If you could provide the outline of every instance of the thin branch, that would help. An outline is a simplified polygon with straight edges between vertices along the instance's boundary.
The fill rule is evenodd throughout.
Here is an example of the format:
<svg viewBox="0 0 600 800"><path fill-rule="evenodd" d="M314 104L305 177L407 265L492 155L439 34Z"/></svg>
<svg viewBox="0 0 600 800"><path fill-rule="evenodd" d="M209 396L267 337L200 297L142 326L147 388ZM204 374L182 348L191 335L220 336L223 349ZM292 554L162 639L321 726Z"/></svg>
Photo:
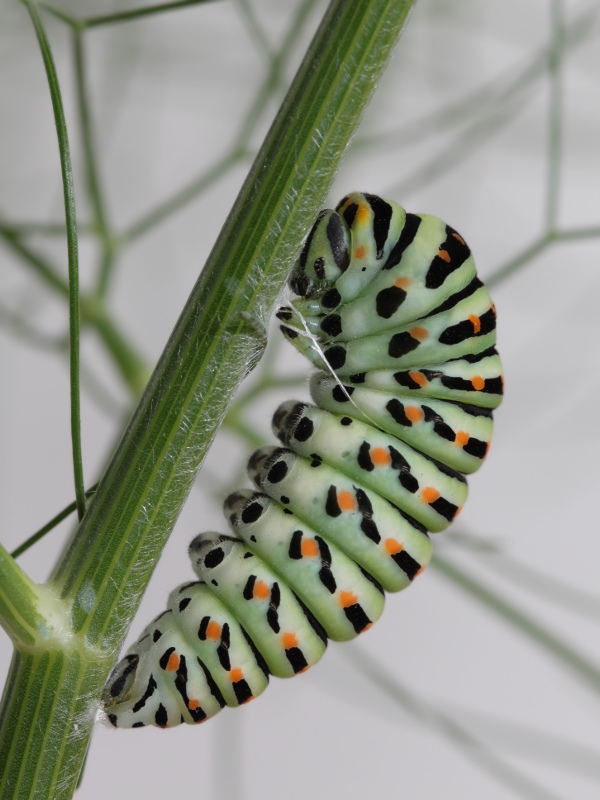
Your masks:
<svg viewBox="0 0 600 800"><path fill-rule="evenodd" d="M50 351L54 351L62 353L66 352L68 348L68 339L64 336L54 336L31 325L25 317L9 308L0 302L0 325L4 326L7 331L18 337L21 341L25 341L41 350Z"/></svg>
<svg viewBox="0 0 600 800"><path fill-rule="evenodd" d="M445 105L439 105L433 110L414 120L408 122L393 130L360 136L353 142L353 147L395 148L422 141L427 134L437 135L442 129L447 132L450 125L464 123L466 115L472 113L481 118L486 116L491 111L498 111L502 105L512 100L522 91L538 79L546 76L549 62L552 58L554 43L541 48L528 64L516 71L512 66L499 76L495 76L466 95ZM563 54L593 36L597 34L597 21L600 14L600 8L595 4L590 8L586 9L565 28L562 43Z"/></svg>
<svg viewBox="0 0 600 800"><path fill-rule="evenodd" d="M41 528L29 537L20 545L11 552L10 556L15 559L44 537L49 532L55 528L61 522L77 510L77 502L73 501ZM87 498L91 497L97 488L97 483L85 492Z"/></svg>
<svg viewBox="0 0 600 800"><path fill-rule="evenodd" d="M94 225L100 240L102 250L101 267L98 275L96 291L100 297L104 297L106 293L110 276L114 262L116 244L112 236L107 214L106 205L101 183L93 134L88 101L89 93L86 86L86 65L83 47L82 34L80 30L74 29L72 36L72 40L75 68L76 97L83 149L87 190L93 211Z"/></svg>
<svg viewBox="0 0 600 800"><path fill-rule="evenodd" d="M21 257L25 264L35 271L40 279L56 292L66 298L69 296L69 289L68 284L62 277L58 268L52 264L43 257L34 252L31 248L23 243L18 233L16 233L11 225L0 220L0 237L2 237L6 245Z"/></svg>
<svg viewBox="0 0 600 800"><path fill-rule="evenodd" d="M459 529L450 532L445 537L444 546L457 546L475 556L487 568L523 591L532 593L573 613L584 615L596 620L600 620L600 595L594 595L564 581L551 577L535 567L512 556L486 538Z"/></svg>
<svg viewBox="0 0 600 800"><path fill-rule="evenodd" d="M600 692L600 669L586 656L578 652L574 648L498 593L474 578L466 569L449 560L438 552L432 564L433 569L452 581L452 583L476 599L481 604L494 612L515 628L526 634L529 641L536 643L584 681L596 693Z"/></svg>
<svg viewBox="0 0 600 800"><path fill-rule="evenodd" d="M219 180L231 167L239 162L246 154L239 152L230 152L215 163L205 172L171 197L135 222L119 236L119 241L124 244L128 244L156 226L188 203Z"/></svg>
<svg viewBox="0 0 600 800"><path fill-rule="evenodd" d="M64 221L60 222L20 222L2 223L2 228L5 233L16 237L33 236L62 237L66 235L66 227ZM78 231L80 235L94 235L96 231L94 227L89 224L78 223Z"/></svg>
<svg viewBox="0 0 600 800"><path fill-rule="evenodd" d="M265 32L263 27L260 26L253 8L247 0L237 0L237 4L240 10L242 17L251 36L254 40L260 53L270 62L274 57L273 49Z"/></svg>
<svg viewBox="0 0 600 800"><path fill-rule="evenodd" d="M564 40L563 4L562 0L552 0L551 11L552 37L552 45L549 55L549 72L551 85L549 115L549 134L547 168L547 188L545 218L546 229L551 231L556 228L558 220L558 206L560 194L560 171L561 163L563 111L562 82L562 67Z"/></svg>
<svg viewBox="0 0 600 800"><path fill-rule="evenodd" d="M292 51L292 46L302 33L305 24L317 0L304 0L290 26L288 33L284 38L281 48L273 59L267 76L246 116L234 141L228 152L209 169L167 200L126 229L120 237L121 242L128 243L150 230L188 203L213 184L233 166L251 156L248 146L251 137L274 90L278 87L281 73Z"/></svg>
<svg viewBox="0 0 600 800"><path fill-rule="evenodd" d="M77 228L72 167L66 122L58 78L50 46L35 3L30 0L23 0L30 14L39 43L48 81L57 133L62 175L67 233L69 285L70 374L71 420L71 430L73 465L75 491L79 520L83 517L85 510L85 491L81 442L79 359L80 316L79 311L79 277Z"/></svg>
<svg viewBox="0 0 600 800"><path fill-rule="evenodd" d="M541 235L531 244L495 271L486 281L486 285L491 288L499 284L510 277L524 265L531 261L553 243L578 240L600 237L600 225L579 228L567 229L560 231L550 231Z"/></svg>
<svg viewBox="0 0 600 800"><path fill-rule="evenodd" d="M368 676L374 686L400 707L424 724L438 731L450 745L460 750L465 757L478 767L515 792L518 797L539 800L560 800L557 796L505 762L486 747L479 738L473 735L453 717L439 710L402 685L395 674L394 676L361 647L354 644L348 647L347 661L362 674Z"/></svg>
<svg viewBox="0 0 600 800"><path fill-rule="evenodd" d="M486 285L491 288L501 283L518 271L522 266L546 249L554 238L548 234L544 234L498 269L486 280Z"/></svg>
<svg viewBox="0 0 600 800"><path fill-rule="evenodd" d="M163 3L111 14L85 18L76 18L48 3L39 3L39 6L69 25L74 29L78 30L110 24L130 21L141 17L148 16L196 5L212 2L214 0L180 0L172 3Z"/></svg>
<svg viewBox="0 0 600 800"><path fill-rule="evenodd" d="M600 236L600 226L592 226L587 227L568 229L556 232L555 237L556 241L568 241L591 238L595 238Z"/></svg>

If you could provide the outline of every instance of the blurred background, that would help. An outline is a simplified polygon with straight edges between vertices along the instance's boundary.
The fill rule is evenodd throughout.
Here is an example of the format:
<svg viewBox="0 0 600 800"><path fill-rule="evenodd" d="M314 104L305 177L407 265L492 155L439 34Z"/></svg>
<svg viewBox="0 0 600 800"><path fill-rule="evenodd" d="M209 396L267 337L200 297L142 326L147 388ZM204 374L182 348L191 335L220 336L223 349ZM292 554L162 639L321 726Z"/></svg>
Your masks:
<svg viewBox="0 0 600 800"><path fill-rule="evenodd" d="M551 0L512 0L420 0L334 184L329 205L351 190L368 191L445 219L467 239L498 308L499 346L506 372L506 399L496 414L495 441L484 469L470 480L470 498L457 524L434 540L434 563L409 592L389 596L384 617L357 643L330 646L322 663L294 681L273 680L264 696L239 711L226 710L204 727L117 732L100 723L95 730L79 796L87 799L138 797L190 796L211 799L389 798L600 798L600 620L598 502L600 420L593 338L599 330L600 258L600 3ZM81 59L75 61L69 22L45 13L65 100L76 178L83 292L104 273L110 314L123 342L151 368L166 340L327 4L321 0L223 0L127 21L92 25L81 37ZM10 551L73 499L66 340L68 307L34 262L49 262L67 276L59 160L48 89L36 40L25 8L16 3L3 6L0 33L1 174L0 201L0 361L3 372L0 423L2 542ZM212 449L132 625L127 644L162 609L173 586L192 578L186 544L200 529L226 529L220 507L226 493L245 484L244 463L256 444L271 441L270 417L279 402L290 397L307 398L307 366L273 330L267 356L243 386L234 410ZM89 329L83 336L83 444L87 485L96 481L131 409L132 394L96 333ZM71 518L19 559L34 580L44 581L74 522ZM62 0L60 9L81 19L124 10L116 0ZM93 138L98 191L89 192L81 109L87 109ZM12 647L0 632L0 676L6 675Z"/></svg>

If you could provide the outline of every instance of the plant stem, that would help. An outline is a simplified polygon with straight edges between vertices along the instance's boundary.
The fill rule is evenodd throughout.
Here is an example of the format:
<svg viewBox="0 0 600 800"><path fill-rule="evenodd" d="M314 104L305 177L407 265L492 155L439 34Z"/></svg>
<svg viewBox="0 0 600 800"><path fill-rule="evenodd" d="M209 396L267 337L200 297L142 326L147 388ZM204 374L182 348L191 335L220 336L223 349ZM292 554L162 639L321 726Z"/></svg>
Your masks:
<svg viewBox="0 0 600 800"><path fill-rule="evenodd" d="M57 514L41 528L25 540L23 543L10 553L10 556L15 559L27 550L70 515L77 509L77 503L74 501ZM91 497L96 489L97 485L93 485L90 489L86 491L86 497Z"/></svg>
<svg viewBox="0 0 600 800"><path fill-rule="evenodd" d="M479 603L484 605L515 627L525 633L530 641L535 642L587 683L596 693L600 692L600 670L593 662L560 639L553 633L523 611L505 599L497 592L484 585L475 579L465 570L438 553L432 563L435 570L451 580L454 585L476 597Z"/></svg>
<svg viewBox="0 0 600 800"><path fill-rule="evenodd" d="M311 12L316 4L316 0L303 0L277 53L272 56L268 73L255 99L247 113L233 142L227 153L218 160L211 168L129 227L120 237L120 241L128 243L152 229L213 184L232 167L250 156L249 143L252 135L265 110L274 90L278 87L287 61L293 49L293 44L302 32Z"/></svg>
<svg viewBox="0 0 600 800"><path fill-rule="evenodd" d="M78 29L73 29L72 40L75 68L77 106L83 147L87 189L93 211L94 226L100 241L102 250L101 267L98 274L96 292L101 299L105 297L114 262L115 252L115 244L108 221L104 194L102 190L92 130L86 83L86 66L83 48L82 32Z"/></svg>
<svg viewBox="0 0 600 800"><path fill-rule="evenodd" d="M68 298L69 294L69 289L68 284L63 278L58 269L41 256L36 253L28 246L23 243L19 234L12 229L10 225L0 220L0 235L8 246L21 257L24 263L36 272L39 278L45 282L52 289L63 297Z"/></svg>
<svg viewBox="0 0 600 800"><path fill-rule="evenodd" d="M524 265L531 261L548 247L553 238L547 234L543 234L521 252L493 273L486 281L486 285L491 288L501 283L518 271Z"/></svg>
<svg viewBox="0 0 600 800"><path fill-rule="evenodd" d="M564 44L563 4L561 0L552 0L551 8L552 40L552 47L549 54L549 70L551 85L549 116L549 135L547 165L547 197L545 215L545 225L547 230L555 230L558 220L558 207L560 192L560 178L563 106L562 97L562 67Z"/></svg>
<svg viewBox="0 0 600 800"><path fill-rule="evenodd" d="M461 721L424 700L401 684L398 678L380 664L360 646L353 644L349 649L348 659L350 663L364 675L395 704L402 708L418 721L435 729L476 766L486 772L508 788L518 797L533 800L560 800L559 797L531 779L525 774L501 759L476 736L470 733Z"/></svg>
<svg viewBox="0 0 600 800"><path fill-rule="evenodd" d="M22 648L32 648L50 637L50 630L53 626L50 616L50 608L53 604L45 589L36 585L17 564L4 548L0 544L0 623L16 645Z"/></svg>
<svg viewBox="0 0 600 800"><path fill-rule="evenodd" d="M78 243L73 176L67 128L59 82L50 46L35 3L30 0L24 0L32 21L38 40L46 72L53 109L58 141L63 185L67 239L69 286L70 374L71 436L75 493L79 520L83 517L86 503L81 443L80 391L79 368L79 339L80 333Z"/></svg>
<svg viewBox="0 0 600 800"><path fill-rule="evenodd" d="M39 6L52 14L76 30L82 31L88 28L129 21L140 18L191 6L203 4L214 0L176 0L177 2L156 4L126 11L86 18L76 18L49 3L41 2Z"/></svg>

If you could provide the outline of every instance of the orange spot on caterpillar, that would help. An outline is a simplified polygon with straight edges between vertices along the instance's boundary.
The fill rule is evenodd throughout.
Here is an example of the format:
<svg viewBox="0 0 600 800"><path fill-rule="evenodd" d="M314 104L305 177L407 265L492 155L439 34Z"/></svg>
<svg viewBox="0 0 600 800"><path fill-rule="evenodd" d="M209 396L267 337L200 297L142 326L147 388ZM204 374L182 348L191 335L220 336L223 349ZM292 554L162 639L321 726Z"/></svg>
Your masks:
<svg viewBox="0 0 600 800"><path fill-rule="evenodd" d="M302 539L301 546L301 552L302 556L307 557L316 557L319 553L319 549L317 544L314 539L306 537Z"/></svg>
<svg viewBox="0 0 600 800"><path fill-rule="evenodd" d="M456 433L455 444L458 446L463 447L466 445L470 438L468 433L464 431L460 430Z"/></svg>
<svg viewBox="0 0 600 800"><path fill-rule="evenodd" d="M455 514L454 515L453 519L456 519L459 515L461 512L463 508L463 506L459 506Z"/></svg>
<svg viewBox="0 0 600 800"><path fill-rule="evenodd" d="M485 380L480 376L474 376L471 380L472 385L475 390L479 391L483 389L485 385Z"/></svg>
<svg viewBox="0 0 600 800"><path fill-rule="evenodd" d="M369 207L365 204L359 204L355 216L355 222L360 222L364 223L368 221L370 216L370 211Z"/></svg>
<svg viewBox="0 0 600 800"><path fill-rule="evenodd" d="M364 258L366 251L365 247L362 245L358 247L357 247L355 251L354 252L354 257L359 260Z"/></svg>
<svg viewBox="0 0 600 800"><path fill-rule="evenodd" d="M354 511L356 507L356 501L354 495L350 491L346 490L342 490L337 492L337 501L339 506L341 510L346 511Z"/></svg>
<svg viewBox="0 0 600 800"><path fill-rule="evenodd" d="M411 422L416 423L420 422L423 417L423 411L416 406L405 406L405 413L407 417Z"/></svg>
<svg viewBox="0 0 600 800"><path fill-rule="evenodd" d="M449 263L451 259L449 253L445 250L440 249L439 254L438 252L438 257L444 261L444 262Z"/></svg>
<svg viewBox="0 0 600 800"><path fill-rule="evenodd" d="M400 277L394 282L394 286L406 290L410 286L412 282L410 278L406 277Z"/></svg>
<svg viewBox="0 0 600 800"><path fill-rule="evenodd" d="M412 328L409 332L412 337L422 341L428 337L429 333L425 328L419 326Z"/></svg>
<svg viewBox="0 0 600 800"><path fill-rule="evenodd" d="M426 503L430 504L436 501L440 496L440 492L432 487L425 487L421 493L421 499Z"/></svg>
<svg viewBox="0 0 600 800"><path fill-rule="evenodd" d="M298 639L296 634L292 632L287 632L282 635L282 641L283 647L287 650L298 646Z"/></svg>
<svg viewBox="0 0 600 800"><path fill-rule="evenodd" d="M170 654L166 667L165 666L166 671L174 671L178 669L180 663L180 659L179 655L175 652Z"/></svg>
<svg viewBox="0 0 600 800"><path fill-rule="evenodd" d="M241 668L232 668L229 673L230 680L235 683L243 679L243 672Z"/></svg>
<svg viewBox="0 0 600 800"><path fill-rule="evenodd" d="M428 382L427 378L420 372L414 371L409 372L409 377L416 383L421 387L425 386Z"/></svg>
<svg viewBox="0 0 600 800"><path fill-rule="evenodd" d="M491 445L491 440L487 442L486 449L485 455L486 457L488 453Z"/></svg>
<svg viewBox="0 0 600 800"><path fill-rule="evenodd" d="M425 565L422 565L416 572L414 575L413 580L423 572L425 568Z"/></svg>
<svg viewBox="0 0 600 800"><path fill-rule="evenodd" d="M386 539L384 544L386 550L389 555L393 555L401 552L404 548L397 540L390 538Z"/></svg>
<svg viewBox="0 0 600 800"><path fill-rule="evenodd" d="M454 232L452 235L460 244L465 245L465 241L464 240L458 233Z"/></svg>
<svg viewBox="0 0 600 800"><path fill-rule="evenodd" d="M221 632L221 628L220 624L213 620L211 620L207 626L206 633L207 638L215 640L219 639Z"/></svg>
<svg viewBox="0 0 600 800"><path fill-rule="evenodd" d="M476 315L473 314L469 316L469 320L473 325L474 329L474 333L479 333L481 329L481 323L480 318Z"/></svg>
<svg viewBox="0 0 600 800"><path fill-rule="evenodd" d="M382 447L375 447L370 451L370 455L372 463L377 466L388 466L391 462L391 457L387 449Z"/></svg>
<svg viewBox="0 0 600 800"><path fill-rule="evenodd" d="M255 583L253 593L256 598L263 600L269 596L270 592L269 588L265 582L260 580Z"/></svg>
<svg viewBox="0 0 600 800"><path fill-rule="evenodd" d="M344 609L357 603L358 599L356 595L352 592L348 591L341 591L339 598L339 603Z"/></svg>
<svg viewBox="0 0 600 800"><path fill-rule="evenodd" d="M190 699L188 702L188 708L191 710L196 710L200 705L200 704L199 700L195 699Z"/></svg>

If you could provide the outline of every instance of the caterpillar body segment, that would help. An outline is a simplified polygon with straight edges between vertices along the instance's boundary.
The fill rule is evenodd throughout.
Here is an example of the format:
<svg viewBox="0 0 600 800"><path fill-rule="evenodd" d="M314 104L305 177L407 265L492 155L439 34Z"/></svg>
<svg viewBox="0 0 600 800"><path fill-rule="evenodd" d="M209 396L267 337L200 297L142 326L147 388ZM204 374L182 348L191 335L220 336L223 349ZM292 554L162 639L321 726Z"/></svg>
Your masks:
<svg viewBox="0 0 600 800"><path fill-rule="evenodd" d="M320 624L300 602L294 593L265 562L250 551L242 540L224 535L208 533L199 535L190 543L190 555L193 567L197 574L234 613L257 647L272 674L278 677L290 677L303 671L320 659L326 647L327 638Z"/></svg>
<svg viewBox="0 0 600 800"><path fill-rule="evenodd" d="M440 462L448 468L468 474L479 469L490 445L493 426L492 411L484 407L448 402L432 398L406 401L403 395L373 390L361 385L341 387L334 377L318 372L311 381L311 393L316 404L332 413L354 415L368 421L375 421L381 429L403 441L426 456Z"/></svg>
<svg viewBox="0 0 600 800"><path fill-rule="evenodd" d="M231 494L225 501L225 513L236 533L242 537L253 550L268 561L319 620L329 638L338 641L348 641L367 628L380 617L384 606L384 592L375 581L366 577L355 561L343 553L338 547L268 496L257 492L246 490Z"/></svg>
<svg viewBox="0 0 600 800"><path fill-rule="evenodd" d="M308 460L285 448L265 447L255 452L249 463L249 475L259 489L313 527L323 533L385 589L389 591L398 591L406 587L430 560L431 546L425 527L378 494L320 460Z"/></svg>
<svg viewBox="0 0 600 800"><path fill-rule="evenodd" d="M333 369L340 378L374 369L408 369L431 363L442 362L481 352L494 346L496 338L495 332L496 318L495 311L485 287L481 286L475 293L450 309L383 332L366 335L356 339L314 341L286 325L282 327L282 332L296 347L320 369Z"/></svg>
<svg viewBox="0 0 600 800"><path fill-rule="evenodd" d="M502 399L503 380L501 363L495 348L490 348L474 356L470 356L411 370L374 370L349 376L347 383L351 386L361 385L366 388L383 391L399 396L406 397L408 401L424 396L492 409L497 408Z"/></svg>

